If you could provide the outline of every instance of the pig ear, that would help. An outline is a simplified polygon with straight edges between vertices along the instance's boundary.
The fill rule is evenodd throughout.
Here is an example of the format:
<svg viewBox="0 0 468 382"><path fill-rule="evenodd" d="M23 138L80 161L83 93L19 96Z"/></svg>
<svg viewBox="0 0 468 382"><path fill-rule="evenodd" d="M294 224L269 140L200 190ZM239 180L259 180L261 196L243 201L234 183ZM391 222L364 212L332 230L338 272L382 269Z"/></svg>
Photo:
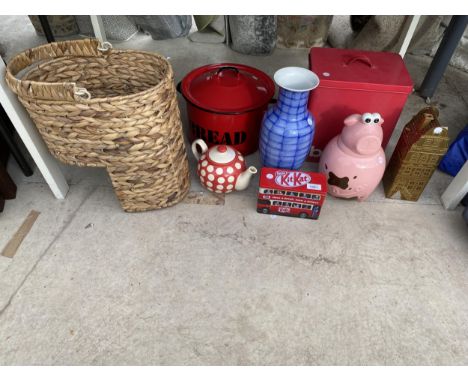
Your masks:
<svg viewBox="0 0 468 382"><path fill-rule="evenodd" d="M344 120L344 124L347 126L350 126L355 124L361 120L361 115L359 114L354 114L349 116Z"/></svg>

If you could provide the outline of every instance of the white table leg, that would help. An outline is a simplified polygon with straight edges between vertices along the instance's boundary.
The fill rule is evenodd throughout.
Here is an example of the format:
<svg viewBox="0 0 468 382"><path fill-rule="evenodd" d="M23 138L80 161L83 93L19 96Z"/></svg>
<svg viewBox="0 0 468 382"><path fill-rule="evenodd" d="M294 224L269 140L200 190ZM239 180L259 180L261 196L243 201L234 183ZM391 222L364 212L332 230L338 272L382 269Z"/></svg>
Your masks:
<svg viewBox="0 0 468 382"><path fill-rule="evenodd" d="M455 209L468 192L468 161L466 161L464 165L441 196L441 199L445 209Z"/></svg>
<svg viewBox="0 0 468 382"><path fill-rule="evenodd" d="M412 39L421 16L420 15L416 15L414 16L410 16L410 18L405 25L406 33L399 51L400 55L403 59L405 55L409 45Z"/></svg>
<svg viewBox="0 0 468 382"><path fill-rule="evenodd" d="M60 199L64 199L68 191L69 187L56 159L51 156L35 125L30 118L28 114L15 95L8 87L5 80L6 67L0 55L0 102L37 166L56 198Z"/></svg>
<svg viewBox="0 0 468 382"><path fill-rule="evenodd" d="M96 38L103 42L107 41L104 27L103 23L102 18L101 16L94 15L90 15L92 25L94 33Z"/></svg>

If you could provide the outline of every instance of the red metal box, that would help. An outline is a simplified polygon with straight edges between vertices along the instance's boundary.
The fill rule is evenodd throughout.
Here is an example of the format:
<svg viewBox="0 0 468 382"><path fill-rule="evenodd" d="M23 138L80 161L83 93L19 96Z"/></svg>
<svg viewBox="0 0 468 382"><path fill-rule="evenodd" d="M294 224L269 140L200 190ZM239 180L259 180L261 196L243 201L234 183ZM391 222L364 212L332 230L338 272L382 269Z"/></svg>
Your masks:
<svg viewBox="0 0 468 382"><path fill-rule="evenodd" d="M261 169L260 181L257 205L257 212L268 214L272 214L292 216L304 218L317 219L326 196L327 190L327 183L325 175L320 173L298 171L265 167Z"/></svg>
<svg viewBox="0 0 468 382"><path fill-rule="evenodd" d="M322 151L326 145L333 137L342 131L344 118L355 113L375 112L380 113L384 120L382 127L384 133L382 146L385 148L396 125L408 96L413 91L413 83L402 59L398 54L389 52L377 52L328 48L312 48L309 55L310 69L317 74L320 80L319 86L311 92L309 99L309 109L315 118L316 124L314 139L311 150L309 160L318 161Z"/></svg>

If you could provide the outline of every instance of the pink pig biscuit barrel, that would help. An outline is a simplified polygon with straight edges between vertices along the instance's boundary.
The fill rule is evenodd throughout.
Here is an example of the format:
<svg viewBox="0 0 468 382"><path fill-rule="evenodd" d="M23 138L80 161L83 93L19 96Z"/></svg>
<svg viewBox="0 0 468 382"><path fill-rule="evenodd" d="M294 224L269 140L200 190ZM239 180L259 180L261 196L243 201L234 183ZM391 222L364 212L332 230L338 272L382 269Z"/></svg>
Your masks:
<svg viewBox="0 0 468 382"><path fill-rule="evenodd" d="M385 166L385 155L381 146L383 137L382 125L384 121L379 113L364 113L363 115L355 114L351 115L345 119L342 133L336 136L328 143L323 152L320 160L319 169L327 178L328 192L335 197L348 198L357 197L359 201L365 200L375 189L383 177Z"/></svg>

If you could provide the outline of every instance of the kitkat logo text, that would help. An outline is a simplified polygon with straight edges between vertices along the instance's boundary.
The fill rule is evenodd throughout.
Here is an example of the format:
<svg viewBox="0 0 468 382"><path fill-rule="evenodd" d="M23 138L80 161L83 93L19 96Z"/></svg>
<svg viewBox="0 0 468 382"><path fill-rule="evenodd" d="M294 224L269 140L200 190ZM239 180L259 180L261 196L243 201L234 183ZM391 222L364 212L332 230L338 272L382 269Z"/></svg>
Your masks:
<svg viewBox="0 0 468 382"><path fill-rule="evenodd" d="M311 181L311 177L307 174L299 171L276 171L275 176L275 182L279 185L285 187L299 187L307 184Z"/></svg>

